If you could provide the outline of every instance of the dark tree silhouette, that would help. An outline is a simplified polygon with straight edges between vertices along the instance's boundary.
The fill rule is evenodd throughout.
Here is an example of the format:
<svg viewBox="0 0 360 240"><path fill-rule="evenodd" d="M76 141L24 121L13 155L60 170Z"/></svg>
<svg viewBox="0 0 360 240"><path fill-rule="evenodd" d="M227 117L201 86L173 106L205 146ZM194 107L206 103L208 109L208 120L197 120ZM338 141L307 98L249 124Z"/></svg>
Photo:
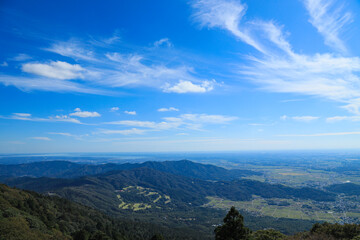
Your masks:
<svg viewBox="0 0 360 240"><path fill-rule="evenodd" d="M231 207L230 211L227 214L223 221L224 223L223 225L219 226L214 230L215 234L215 239L218 240L238 240L249 239L250 231L249 229L244 226L244 222L243 217L235 208L236 207Z"/></svg>
<svg viewBox="0 0 360 240"><path fill-rule="evenodd" d="M149 240L164 240L164 237L160 234L156 234Z"/></svg>

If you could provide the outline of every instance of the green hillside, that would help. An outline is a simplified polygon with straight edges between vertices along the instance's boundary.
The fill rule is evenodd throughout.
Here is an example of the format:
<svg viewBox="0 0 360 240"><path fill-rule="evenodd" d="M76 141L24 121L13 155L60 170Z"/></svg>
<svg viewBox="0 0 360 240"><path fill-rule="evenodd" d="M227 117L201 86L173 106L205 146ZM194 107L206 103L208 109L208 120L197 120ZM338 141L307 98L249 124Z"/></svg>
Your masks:
<svg viewBox="0 0 360 240"><path fill-rule="evenodd" d="M138 240L149 239L156 234L161 233L168 239L203 239L198 234L188 229L168 229L149 223L134 222L126 220L113 219L98 211L59 197L48 197L36 193L16 189L0 184L0 240L45 240L52 239L56 240L79 239L95 240L110 239Z"/></svg>

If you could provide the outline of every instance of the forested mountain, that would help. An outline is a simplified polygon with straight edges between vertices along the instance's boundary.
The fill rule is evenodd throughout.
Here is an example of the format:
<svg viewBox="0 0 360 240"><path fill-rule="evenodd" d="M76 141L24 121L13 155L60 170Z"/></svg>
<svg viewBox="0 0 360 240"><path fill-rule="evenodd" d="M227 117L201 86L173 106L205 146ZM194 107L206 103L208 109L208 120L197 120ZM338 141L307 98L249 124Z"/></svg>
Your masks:
<svg viewBox="0 0 360 240"><path fill-rule="evenodd" d="M140 240L149 239L156 234L160 233L168 239L203 239L200 235L190 229L169 229L149 223L134 222L111 218L104 214L91 208L57 197L49 197L33 192L24 191L8 187L0 183L0 240L7 240L24 239L31 240L52 239L56 240L75 239L103 240L107 239Z"/></svg>
<svg viewBox="0 0 360 240"><path fill-rule="evenodd" d="M333 201L335 198L335 194L309 188L293 188L284 186L279 184L275 185L251 180L242 180L211 182L197 179L184 177L171 174L148 168L143 167L129 170L113 171L99 175L72 179L38 178L29 178L29 177L10 179L6 180L5 183L19 188L37 191L38 192L55 192L62 196L66 197L73 200L73 196L83 195L86 201L94 202L88 198L94 194L97 196L106 196L106 201L111 205L117 200L115 192L129 186L139 186L153 189L164 194L171 196L172 203L179 206L184 204L202 205L207 201L206 196L216 196L232 200L250 200L254 194L266 198L291 198L310 199L318 201ZM76 199L83 204L83 200ZM104 200L100 204L104 206ZM97 206L100 209L105 207Z"/></svg>
<svg viewBox="0 0 360 240"><path fill-rule="evenodd" d="M83 176L100 174L116 170L128 170L137 168L146 167L153 169L158 170L176 175L201 179L206 180L230 180L239 178L244 176L255 175L261 175L261 173L248 170L242 170L236 169L230 170L212 165L196 163L188 160L183 160L179 161L166 161L162 162L152 161L141 163L137 163L133 164L129 163L121 164L114 164L112 163L95 165L74 163L66 161L46 161L13 165L0 165L0 176L13 177L29 176L34 177L45 177L68 178L74 178Z"/></svg>

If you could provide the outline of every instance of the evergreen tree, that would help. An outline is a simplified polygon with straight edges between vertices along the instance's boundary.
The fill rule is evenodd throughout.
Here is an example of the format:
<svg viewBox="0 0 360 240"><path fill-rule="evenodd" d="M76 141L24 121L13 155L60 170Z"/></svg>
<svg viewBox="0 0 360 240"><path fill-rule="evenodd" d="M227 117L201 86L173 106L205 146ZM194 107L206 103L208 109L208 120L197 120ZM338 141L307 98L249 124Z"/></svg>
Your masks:
<svg viewBox="0 0 360 240"><path fill-rule="evenodd" d="M160 234L156 234L149 240L164 240L164 237Z"/></svg>
<svg viewBox="0 0 360 240"><path fill-rule="evenodd" d="M249 229L244 226L244 222L243 217L235 208L236 207L231 207L230 211L227 214L223 221L224 223L223 225L219 226L214 230L215 234L215 239L218 240L243 240L249 239L250 231Z"/></svg>

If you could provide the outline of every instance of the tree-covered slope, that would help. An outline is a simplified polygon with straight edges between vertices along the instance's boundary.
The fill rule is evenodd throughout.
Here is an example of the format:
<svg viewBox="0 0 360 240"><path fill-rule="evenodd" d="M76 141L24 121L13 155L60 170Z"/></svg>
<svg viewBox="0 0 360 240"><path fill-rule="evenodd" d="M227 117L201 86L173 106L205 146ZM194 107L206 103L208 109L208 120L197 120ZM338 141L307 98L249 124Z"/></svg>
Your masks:
<svg viewBox="0 0 360 240"><path fill-rule="evenodd" d="M326 188L327 190L336 193L342 193L346 195L360 195L360 185L352 183L344 183L342 184L337 184L331 185Z"/></svg>
<svg viewBox="0 0 360 240"><path fill-rule="evenodd" d="M293 188L282 185L274 185L257 181L247 180L243 180L211 182L202 180L174 175L148 168L138 168L136 169L118 171L114 171L99 175L72 179L36 178L22 178L8 179L5 183L16 187L44 193L49 192L54 192L62 196L78 202L110 212L118 211L117 206L119 202L116 196L116 191L120 191L124 188L130 186L139 186L156 190L158 192L170 196L172 200L170 206L182 207L189 204L199 206L207 202L206 196L216 196L236 201L250 200L254 194L266 198L289 198L310 199L320 201L331 201L335 199L335 194L309 188Z"/></svg>
<svg viewBox="0 0 360 240"><path fill-rule="evenodd" d="M0 184L0 240L13 240L17 239L22 240L61 239L88 239L92 240L111 239L150 239L154 234L161 233L168 239L201 239L201 237L187 230L173 230L162 228L150 223L133 222L113 219L98 211L58 197L47 197L34 192L30 192L16 189Z"/></svg>

